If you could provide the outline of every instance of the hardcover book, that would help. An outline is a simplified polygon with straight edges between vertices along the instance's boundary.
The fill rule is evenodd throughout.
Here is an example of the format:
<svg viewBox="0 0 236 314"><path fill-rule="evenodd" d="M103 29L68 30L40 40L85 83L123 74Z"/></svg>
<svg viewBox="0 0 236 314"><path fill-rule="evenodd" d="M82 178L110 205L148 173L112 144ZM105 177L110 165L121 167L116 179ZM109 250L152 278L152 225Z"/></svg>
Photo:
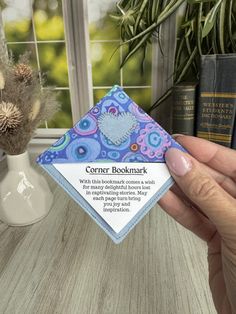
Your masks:
<svg viewBox="0 0 236 314"><path fill-rule="evenodd" d="M173 180L165 163L165 153L169 146L184 150L168 133L136 104L129 97L119 86L114 86L107 95L92 108L88 112L85 116L68 131L54 144L37 158L37 162L45 169L61 187L65 189L68 193L112 239L116 243L121 242L129 232L156 203L173 184Z"/></svg>
<svg viewBox="0 0 236 314"><path fill-rule="evenodd" d="M194 135L195 121L196 96L197 83L184 82L174 86L173 91L173 117L172 132L176 134Z"/></svg>
<svg viewBox="0 0 236 314"><path fill-rule="evenodd" d="M236 112L236 54L228 54L226 55L207 55L201 57L200 95L198 107L197 120L197 136L220 144L231 148L232 137Z"/></svg>
<svg viewBox="0 0 236 314"><path fill-rule="evenodd" d="M236 118L235 116L234 128L232 142L231 148L232 148L236 150Z"/></svg>

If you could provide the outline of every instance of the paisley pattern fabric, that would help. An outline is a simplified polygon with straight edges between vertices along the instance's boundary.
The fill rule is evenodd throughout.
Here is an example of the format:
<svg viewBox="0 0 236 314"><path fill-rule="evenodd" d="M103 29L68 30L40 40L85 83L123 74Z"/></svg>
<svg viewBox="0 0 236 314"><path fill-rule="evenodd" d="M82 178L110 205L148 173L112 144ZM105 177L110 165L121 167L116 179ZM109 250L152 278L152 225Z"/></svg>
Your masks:
<svg viewBox="0 0 236 314"><path fill-rule="evenodd" d="M164 155L166 150L170 147L174 147L184 150L167 132L136 104L132 100L120 87L116 85L109 91L107 95L98 102L82 119L47 150L37 158L37 162L41 164L60 163L97 162L101 161L128 162L164 162ZM111 132L116 132L116 136L102 132L105 126L100 129L98 121L104 120L102 116L108 114L116 119L111 119L107 128ZM128 113L133 116L134 125L127 131L127 127L128 121L124 126L124 113ZM128 138L123 135L125 129L129 134ZM116 124L114 126L110 125L114 120ZM113 142L113 138L120 139Z"/></svg>

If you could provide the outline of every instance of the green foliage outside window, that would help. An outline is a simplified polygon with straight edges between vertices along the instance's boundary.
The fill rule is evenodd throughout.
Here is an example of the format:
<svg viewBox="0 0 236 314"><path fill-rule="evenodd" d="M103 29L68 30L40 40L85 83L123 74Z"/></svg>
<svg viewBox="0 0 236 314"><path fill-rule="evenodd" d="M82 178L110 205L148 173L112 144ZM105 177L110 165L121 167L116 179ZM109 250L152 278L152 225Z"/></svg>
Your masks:
<svg viewBox="0 0 236 314"><path fill-rule="evenodd" d="M62 106L62 110L56 114L53 120L48 122L48 127L61 128L68 128L72 126L72 120L70 98L69 90L64 89L69 87L68 78L68 69L67 64L66 49L64 41L64 26L62 12L61 1L50 1L36 0L33 5L34 13L33 19L35 24L33 26L31 18L24 18L7 21L4 26L5 34L8 45L9 51L12 51L14 58L16 59L27 50L31 52L31 64L37 68L38 64L36 54L37 53L35 43L28 43L34 40L34 26L36 35L37 41L39 63L41 71L46 74L42 77L43 87L51 86L61 88L58 96ZM103 43L104 42L93 42L96 40L119 40L119 28L109 16L109 11L106 16L96 23L91 23L89 29L91 42L90 46L91 50L92 69L94 92L94 102L98 101L108 90L108 86L115 84L121 84L120 69L121 58L125 55L125 47L113 54L115 50L119 45L119 41ZM128 86L144 86L151 85L151 49L147 50L146 66L143 76L140 72L140 63L142 59L142 55L138 52L123 68L122 76L123 85ZM126 91L139 104L146 110L151 104L151 88L127 88ZM50 3L55 5L50 7Z"/></svg>

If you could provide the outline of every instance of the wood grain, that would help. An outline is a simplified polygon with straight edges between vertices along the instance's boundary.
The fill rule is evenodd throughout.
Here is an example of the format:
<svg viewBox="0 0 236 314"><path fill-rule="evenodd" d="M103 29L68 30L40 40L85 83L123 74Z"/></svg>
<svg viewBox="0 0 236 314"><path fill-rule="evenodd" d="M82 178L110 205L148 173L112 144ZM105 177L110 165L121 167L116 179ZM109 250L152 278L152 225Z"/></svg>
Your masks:
<svg viewBox="0 0 236 314"><path fill-rule="evenodd" d="M55 197L53 206L48 216L40 222L34 225L26 227L8 227L1 223L0 228L0 313L13 314L54 314L114 314L200 314L215 313L208 285L206 247L204 243L175 222L162 211L157 204L120 245L115 245L69 196L47 176ZM5 161L0 163L0 173L2 178Z"/></svg>

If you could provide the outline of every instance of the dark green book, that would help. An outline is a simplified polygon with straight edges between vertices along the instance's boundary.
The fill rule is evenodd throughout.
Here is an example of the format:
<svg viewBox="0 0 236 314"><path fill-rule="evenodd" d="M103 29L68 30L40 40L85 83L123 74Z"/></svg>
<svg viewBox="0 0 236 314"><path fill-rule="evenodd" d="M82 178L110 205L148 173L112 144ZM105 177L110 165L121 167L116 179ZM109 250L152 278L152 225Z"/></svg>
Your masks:
<svg viewBox="0 0 236 314"><path fill-rule="evenodd" d="M231 147L232 138L236 113L236 54L225 54L223 55L210 55L202 56L201 61L200 89L197 114L197 136L217 143L229 147Z"/></svg>
<svg viewBox="0 0 236 314"><path fill-rule="evenodd" d="M194 135L195 114L196 100L196 90L197 84L195 83L183 82L173 87L173 105L172 128L172 132L175 133L190 135Z"/></svg>

